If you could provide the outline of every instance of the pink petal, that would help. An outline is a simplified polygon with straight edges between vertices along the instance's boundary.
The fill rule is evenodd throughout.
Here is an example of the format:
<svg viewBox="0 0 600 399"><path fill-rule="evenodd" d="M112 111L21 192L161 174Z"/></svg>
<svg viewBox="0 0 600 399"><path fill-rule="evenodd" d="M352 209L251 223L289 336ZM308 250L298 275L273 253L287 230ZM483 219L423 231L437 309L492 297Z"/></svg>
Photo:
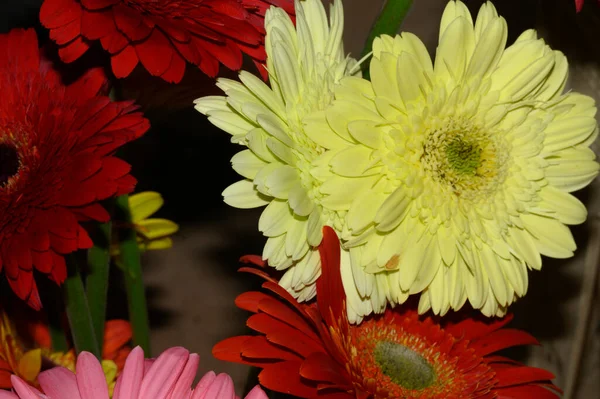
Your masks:
<svg viewBox="0 0 600 399"><path fill-rule="evenodd" d="M224 373L220 373L204 390L197 389L200 387L197 387L193 394L191 399L235 399L236 397L234 390L234 386L233 381L229 375Z"/></svg>
<svg viewBox="0 0 600 399"><path fill-rule="evenodd" d="M144 353L141 347L138 346L133 349L127 357L124 367L117 381L113 395L113 399L137 399L138 397L142 382L144 371Z"/></svg>
<svg viewBox="0 0 600 399"><path fill-rule="evenodd" d="M0 399L19 399L19 397L15 394L11 392L3 390L0 390Z"/></svg>
<svg viewBox="0 0 600 399"><path fill-rule="evenodd" d="M154 362L155 362L156 358L149 358L144 360L144 375L146 375L148 371Z"/></svg>
<svg viewBox="0 0 600 399"><path fill-rule="evenodd" d="M109 399L107 384L103 369L98 359L93 354L84 351L77 356L76 371L76 377L80 394L84 399Z"/></svg>
<svg viewBox="0 0 600 399"><path fill-rule="evenodd" d="M257 385L246 395L245 399L268 399L268 397L264 391L263 391L259 385Z"/></svg>
<svg viewBox="0 0 600 399"><path fill-rule="evenodd" d="M191 399L195 399L200 397L199 395L205 391L207 390L207 389L212 383L216 377L216 375L213 371L209 371L202 377L196 386L193 392L193 395Z"/></svg>
<svg viewBox="0 0 600 399"><path fill-rule="evenodd" d="M63 367L56 367L40 373L38 379L42 389L48 397L55 399L59 399L63 398L68 399L81 399L77 385L77 381L75 375L69 370Z"/></svg>
<svg viewBox="0 0 600 399"><path fill-rule="evenodd" d="M189 352L185 348L179 347L174 347L166 350L160 355L148 370L143 379L139 395L140 398L166 399L177 381L188 360Z"/></svg>
<svg viewBox="0 0 600 399"><path fill-rule="evenodd" d="M42 395L38 393L40 392L36 390L20 378L15 376L16 375L11 375L11 382L15 391L18 395L18 398L23 399L35 399L46 398Z"/></svg>
<svg viewBox="0 0 600 399"><path fill-rule="evenodd" d="M170 399L177 399L188 398L191 393L191 388L194 380L196 376L199 363L199 356L196 353L190 354L187 362L180 376L171 392L168 397Z"/></svg>

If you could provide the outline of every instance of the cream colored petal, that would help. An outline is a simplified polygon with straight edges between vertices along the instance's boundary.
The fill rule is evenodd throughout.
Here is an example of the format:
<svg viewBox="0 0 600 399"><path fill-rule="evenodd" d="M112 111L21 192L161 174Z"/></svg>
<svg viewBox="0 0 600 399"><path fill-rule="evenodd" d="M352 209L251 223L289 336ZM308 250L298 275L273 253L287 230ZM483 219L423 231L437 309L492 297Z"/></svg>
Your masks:
<svg viewBox="0 0 600 399"><path fill-rule="evenodd" d="M298 181L296 185L293 187L291 189L288 196L289 206L291 207L295 214L301 217L306 217L314 210L315 204L309 196L306 188Z"/></svg>
<svg viewBox="0 0 600 399"><path fill-rule="evenodd" d="M275 114L280 118L284 119L286 114L285 107L269 87L261 79L250 73L245 71L240 71L239 77L242 83Z"/></svg>
<svg viewBox="0 0 600 399"><path fill-rule="evenodd" d="M286 123L274 115L275 114L262 114L257 116L257 122L264 130L268 134L277 139L289 147L294 146L294 142L291 138L289 134L289 128Z"/></svg>
<svg viewBox="0 0 600 399"><path fill-rule="evenodd" d="M504 18L496 18L489 23L479 39L476 46L472 57L469 63L466 74L467 79L471 77L473 78L488 77L495 69L502 56L506 43L508 29Z"/></svg>
<svg viewBox="0 0 600 399"><path fill-rule="evenodd" d="M320 201L322 205L330 210L347 211L356 197L366 189L373 186L378 177L379 176L371 176L359 178L347 178L334 175L325 181L321 186L320 191L327 196Z"/></svg>
<svg viewBox="0 0 600 399"><path fill-rule="evenodd" d="M352 142L347 140L338 134L332 129L327 121L325 111L318 111L320 112L315 112L308 115L303 119L304 127L304 132L308 138L318 145L330 150L339 149L345 147ZM343 137L350 137L346 135Z"/></svg>
<svg viewBox="0 0 600 399"><path fill-rule="evenodd" d="M385 127L379 125L377 121L369 120L356 120L354 121L350 121L348 125L348 130L353 138L364 145L373 149L380 148L383 144L383 137L386 131Z"/></svg>
<svg viewBox="0 0 600 399"><path fill-rule="evenodd" d="M577 116L569 118L561 118L550 123L545 129L544 150L544 154L549 154L577 145L589 137L595 131L597 124L595 118L591 117Z"/></svg>
<svg viewBox="0 0 600 399"><path fill-rule="evenodd" d="M409 32L402 32L401 35L397 35L394 39L393 46L393 53L398 55L404 52L411 54L417 59L421 69L426 75L431 76L433 75L433 66L431 58L427 49L421 40L415 35Z"/></svg>
<svg viewBox="0 0 600 399"><path fill-rule="evenodd" d="M526 229L530 232L537 247L540 253L547 256L557 258L567 258L573 256L573 252L577 248L569 228L557 220L541 216L529 214L523 214L521 218Z"/></svg>
<svg viewBox="0 0 600 399"><path fill-rule="evenodd" d="M207 116L211 111L217 111L215 110L224 111L229 111L230 109L228 106L226 97L222 96L207 96L205 97L199 98L193 101L195 105L194 107L197 111Z"/></svg>
<svg viewBox="0 0 600 399"><path fill-rule="evenodd" d="M474 48L474 34L472 25L462 16L453 20L444 32L437 49L434 67L434 73L439 82L456 82L462 79Z"/></svg>
<svg viewBox="0 0 600 399"><path fill-rule="evenodd" d="M276 169L266 177L265 185L269 193L277 198L283 199L287 199L291 188L294 187L299 178L297 169L286 165L284 165Z"/></svg>
<svg viewBox="0 0 600 399"><path fill-rule="evenodd" d="M585 160L584 150L580 159L564 158L558 157L551 159L552 164L545 169L546 178L550 184L563 191L572 192L580 189L588 185L598 174L600 167L596 161Z"/></svg>
<svg viewBox="0 0 600 399"><path fill-rule="evenodd" d="M254 178L261 168L262 168L268 164L258 157L250 150L244 150L234 155L231 160L232 166L235 171L242 176L248 179L254 179Z"/></svg>
<svg viewBox="0 0 600 399"><path fill-rule="evenodd" d="M441 18L438 42L441 42L445 34L452 24L459 18L463 18L468 26L473 30L473 22L472 17L468 9L463 2L459 0L460 1L449 1L446 6Z"/></svg>
<svg viewBox="0 0 600 399"><path fill-rule="evenodd" d="M306 230L307 218L298 219L300 218L294 218L286 235L286 254L296 261L305 255L309 248L307 241Z"/></svg>
<svg viewBox="0 0 600 399"><path fill-rule="evenodd" d="M346 221L348 228L354 232L354 233L362 231L372 223L378 210L387 197L385 194L378 192L369 190L365 190L359 194L353 202L346 216Z"/></svg>
<svg viewBox="0 0 600 399"><path fill-rule="evenodd" d="M265 209L260 216L258 226L259 230L267 237L276 237L286 233L294 221L293 216L286 201L280 200L273 200Z"/></svg>
<svg viewBox="0 0 600 399"><path fill-rule="evenodd" d="M353 146L349 146L339 152L331 159L330 163L332 172L338 175L348 177L357 177L371 175L376 173L376 171L369 170L373 163L372 159L373 149L360 145L355 145Z"/></svg>
<svg viewBox="0 0 600 399"><path fill-rule="evenodd" d="M268 137L266 141L267 147L276 158L283 163L295 167L297 158L292 149L277 139L272 137Z"/></svg>
<svg viewBox="0 0 600 399"><path fill-rule="evenodd" d="M394 229L406 216L410 211L412 200L405 188L402 187L398 188L386 199L378 210L374 220L377 230L383 232L388 232Z"/></svg>
<svg viewBox="0 0 600 399"><path fill-rule="evenodd" d="M309 216L307 224L307 238L309 245L316 247L321 243L322 239L322 229L324 225L320 212L316 208Z"/></svg>
<svg viewBox="0 0 600 399"><path fill-rule="evenodd" d="M397 68L396 72L397 76L398 91L404 104L409 104L415 101L423 99L426 95L426 93L431 91L430 80L429 76L427 76L428 72L424 71L421 66L418 59L410 53L404 52L398 56L397 63Z"/></svg>
<svg viewBox="0 0 600 399"><path fill-rule="evenodd" d="M398 90L397 73L397 67L398 57L390 53L385 52L380 55L380 58L372 58L370 66L371 81L375 94L379 97L385 98L396 104L403 104Z"/></svg>
<svg viewBox="0 0 600 399"><path fill-rule="evenodd" d="M233 207L245 209L254 208L266 205L269 203L269 198L264 196L257 191L251 181L247 180L241 180L231 185L224 190L222 194L224 198L224 202Z"/></svg>
<svg viewBox="0 0 600 399"><path fill-rule="evenodd" d="M491 2L486 2L481 5L475 23L474 29L476 42L479 42L486 29L488 28L490 23L494 22L498 18L498 14L494 6Z"/></svg>
<svg viewBox="0 0 600 399"><path fill-rule="evenodd" d="M538 92L533 97L539 101L548 101L556 99L561 95L565 88L568 76L568 63L567 59L561 51L553 51L555 59L554 66L546 81L543 84Z"/></svg>
<svg viewBox="0 0 600 399"><path fill-rule="evenodd" d="M247 138L248 146L253 153L264 161L269 163L276 162L276 158L268 148L267 145L267 139L269 136L263 129L259 128L255 128L248 133L246 137Z"/></svg>
<svg viewBox="0 0 600 399"><path fill-rule="evenodd" d="M587 211L585 205L575 197L552 186L545 186L538 194L542 200L538 206L542 208L546 208L555 212L551 216L561 222L570 225L583 223L587 217Z"/></svg>
<svg viewBox="0 0 600 399"><path fill-rule="evenodd" d="M442 266L439 261L439 257L434 256L429 259L432 252L436 250L435 246L431 235L425 234L422 239L417 241L411 240L398 255L399 257L399 280L400 286L403 291L412 291L411 287L419 275L422 268L426 262L428 267L434 268ZM423 284L425 280L421 279L419 284ZM431 262L437 259L437 264ZM421 278L426 276L424 273Z"/></svg>
<svg viewBox="0 0 600 399"><path fill-rule="evenodd" d="M526 262L529 267L538 270L541 268L542 262L541 257L533 239L528 232L518 228L512 227L506 237L507 242L516 256L520 259Z"/></svg>

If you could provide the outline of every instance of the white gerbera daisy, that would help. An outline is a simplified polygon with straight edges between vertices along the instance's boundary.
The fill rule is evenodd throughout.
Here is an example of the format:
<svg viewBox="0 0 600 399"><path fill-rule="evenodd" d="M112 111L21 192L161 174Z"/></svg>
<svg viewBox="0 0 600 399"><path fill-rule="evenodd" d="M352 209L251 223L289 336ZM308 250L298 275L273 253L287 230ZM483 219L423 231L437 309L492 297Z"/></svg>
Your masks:
<svg viewBox="0 0 600 399"><path fill-rule="evenodd" d="M267 205L259 220L259 229L268 238L262 255L269 265L281 270L288 269L279 283L300 300L311 299L315 293L315 282L320 274L320 260L317 248L322 238L322 227L328 225L343 231L344 213L323 206L321 189L324 178L330 173L324 148L305 132L303 120L312 114L322 112L333 100L334 85L343 77L357 71L356 62L344 54L342 39L344 17L341 0L334 0L330 10L329 22L323 5L320 0L295 1L296 26L282 9L271 7L265 15L267 65L270 87L246 71L240 74L241 83L226 79L219 79L218 84L227 97L213 96L195 100L197 110L208 116L211 122L232 135L232 141L248 147L232 157L233 168L245 178L227 188L223 194L226 203L237 208L252 208Z"/></svg>
<svg viewBox="0 0 600 399"><path fill-rule="evenodd" d="M576 246L567 224L581 224L586 218L586 207L569 193L588 185L599 172L594 154L588 147L597 135L594 100L578 93L563 93L568 67L564 54L550 49L532 30L524 32L514 44L505 49L508 28L491 3L483 4L475 23L463 2L451 0L443 13L436 57L433 63L420 40L411 34L376 39L370 68L372 82L354 77L343 78L335 94L335 101L322 118L312 118L307 130L320 131L329 150L332 170L336 177L325 182L331 194L323 203L347 203L345 246L351 249L352 269L346 269L345 290L359 291L359 298L348 296L350 306L366 306L377 312L387 303L404 303L410 294L420 294L420 312L432 309L437 314L461 308L466 301L487 315L502 315L510 303L527 292L529 268L540 269L543 255L556 258L571 257ZM321 132L335 132L336 140Z"/></svg>

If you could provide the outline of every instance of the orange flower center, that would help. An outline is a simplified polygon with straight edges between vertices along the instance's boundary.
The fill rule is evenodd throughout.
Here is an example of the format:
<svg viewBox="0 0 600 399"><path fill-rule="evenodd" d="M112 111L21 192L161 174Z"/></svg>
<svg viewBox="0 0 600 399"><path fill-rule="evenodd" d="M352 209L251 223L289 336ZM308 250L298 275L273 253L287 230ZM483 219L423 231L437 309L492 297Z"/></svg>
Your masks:
<svg viewBox="0 0 600 399"><path fill-rule="evenodd" d="M356 390L368 393L370 398L379 399L440 399L473 399L489 393L494 381L495 374L468 346L468 341L459 341L439 328L429 320L420 321L417 316L398 316L388 311L385 316L368 319L358 326L351 326L349 337L346 347L350 360L348 370L352 377Z"/></svg>

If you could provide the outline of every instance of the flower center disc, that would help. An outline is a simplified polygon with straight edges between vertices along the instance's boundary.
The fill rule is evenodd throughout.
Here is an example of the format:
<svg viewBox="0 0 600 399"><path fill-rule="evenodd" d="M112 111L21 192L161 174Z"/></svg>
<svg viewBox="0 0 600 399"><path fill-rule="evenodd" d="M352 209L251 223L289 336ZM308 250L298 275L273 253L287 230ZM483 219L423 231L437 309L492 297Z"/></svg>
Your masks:
<svg viewBox="0 0 600 399"><path fill-rule="evenodd" d="M374 350L375 359L384 374L388 376L395 383L404 388L412 390L419 390L424 389L432 385L435 381L435 373L433 367L419 354L413 350L403 345L388 341L380 341L376 346Z"/></svg>
<svg viewBox="0 0 600 399"><path fill-rule="evenodd" d="M19 155L16 149L12 146L8 144L4 143L0 143L0 186L4 186L8 182L9 178L13 176L18 172L20 164Z"/></svg>
<svg viewBox="0 0 600 399"><path fill-rule="evenodd" d="M481 159L481 150L477 145L458 139L454 139L445 148L447 159L450 167L459 174L464 175L474 175L479 167Z"/></svg>

